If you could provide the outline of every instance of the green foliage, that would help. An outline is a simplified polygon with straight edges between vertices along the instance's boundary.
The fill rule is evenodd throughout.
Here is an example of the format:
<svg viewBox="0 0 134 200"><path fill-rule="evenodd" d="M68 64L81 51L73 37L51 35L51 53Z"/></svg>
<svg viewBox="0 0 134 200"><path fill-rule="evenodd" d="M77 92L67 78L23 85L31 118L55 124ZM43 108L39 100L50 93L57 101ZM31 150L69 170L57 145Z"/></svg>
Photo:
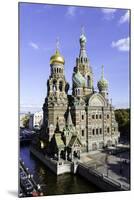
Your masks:
<svg viewBox="0 0 134 200"><path fill-rule="evenodd" d="M25 116L24 116L22 120L23 122L23 126L26 128L28 128L29 124L29 116L27 115Z"/></svg>
<svg viewBox="0 0 134 200"><path fill-rule="evenodd" d="M116 121L117 121L119 126L119 130L121 134L121 136L125 136L128 140L130 137L130 109L117 109L116 111L115 109L115 115Z"/></svg>

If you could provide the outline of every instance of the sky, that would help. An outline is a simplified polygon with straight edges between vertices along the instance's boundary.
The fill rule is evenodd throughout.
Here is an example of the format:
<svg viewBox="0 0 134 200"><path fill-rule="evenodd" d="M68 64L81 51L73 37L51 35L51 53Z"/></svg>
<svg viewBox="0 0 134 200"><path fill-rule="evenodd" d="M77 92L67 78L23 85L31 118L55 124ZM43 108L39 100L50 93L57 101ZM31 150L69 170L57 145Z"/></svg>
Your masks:
<svg viewBox="0 0 134 200"><path fill-rule="evenodd" d="M56 45L56 39L58 36L60 44L59 47L61 53L65 59L65 76L67 81L72 89L72 75L76 60L79 54L80 45L79 44L79 39L81 32L81 27L84 26L85 33L87 40L86 48L87 52L93 72L94 77L94 87L97 91L97 83L101 76L101 66L104 65L104 77L109 83L109 99L112 99L112 103L115 108L125 108L129 107L129 96L130 90L129 86L130 66L129 60L130 44L130 15L129 10L112 8L102 8L71 6L24 3L23 3L19 3L19 54L20 82L20 112L33 112L41 110L46 96L47 90L46 84L50 73L50 57L55 53Z"/></svg>

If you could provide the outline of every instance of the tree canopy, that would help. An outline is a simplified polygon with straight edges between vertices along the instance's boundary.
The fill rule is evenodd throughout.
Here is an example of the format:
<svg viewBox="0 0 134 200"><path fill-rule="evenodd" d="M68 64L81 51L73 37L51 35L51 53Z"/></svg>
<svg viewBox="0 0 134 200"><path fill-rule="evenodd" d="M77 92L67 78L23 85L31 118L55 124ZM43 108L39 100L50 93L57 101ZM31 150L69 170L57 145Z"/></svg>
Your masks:
<svg viewBox="0 0 134 200"><path fill-rule="evenodd" d="M116 120L118 123L119 129L121 136L121 137L125 137L126 139L130 140L130 109L119 109L115 110L115 116Z"/></svg>

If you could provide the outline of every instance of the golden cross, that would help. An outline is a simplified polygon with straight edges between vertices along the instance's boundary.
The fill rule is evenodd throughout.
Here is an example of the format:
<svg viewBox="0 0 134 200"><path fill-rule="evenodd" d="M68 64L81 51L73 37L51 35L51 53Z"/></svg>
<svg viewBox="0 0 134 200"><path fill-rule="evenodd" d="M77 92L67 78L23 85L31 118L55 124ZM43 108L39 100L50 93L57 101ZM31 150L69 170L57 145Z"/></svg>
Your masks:
<svg viewBox="0 0 134 200"><path fill-rule="evenodd" d="M81 27L81 34L85 35L85 29L83 25Z"/></svg>
<svg viewBox="0 0 134 200"><path fill-rule="evenodd" d="M59 41L59 37L57 37L56 40L56 48L58 51L60 43Z"/></svg>

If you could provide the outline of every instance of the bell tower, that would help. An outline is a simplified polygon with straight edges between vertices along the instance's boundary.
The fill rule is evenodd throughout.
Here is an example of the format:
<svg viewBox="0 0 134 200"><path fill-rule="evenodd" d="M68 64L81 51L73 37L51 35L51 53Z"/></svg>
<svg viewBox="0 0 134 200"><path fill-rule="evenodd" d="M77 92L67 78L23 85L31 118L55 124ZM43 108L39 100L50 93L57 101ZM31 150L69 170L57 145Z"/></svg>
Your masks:
<svg viewBox="0 0 134 200"><path fill-rule="evenodd" d="M76 75L79 71L80 75L79 73L80 81L78 82L82 82L83 92L80 93L83 95L87 95L93 92L93 77L92 68L91 68L89 60L87 55L86 48L86 44L87 40L85 34L84 27L82 27L80 38L79 40L80 44L80 49L79 56L80 57L76 58L76 67L74 67L74 72L73 77L75 76L79 77ZM73 94L75 94L75 85L76 85L74 82L73 86ZM75 83L76 81L74 80ZM83 77L80 77L81 76Z"/></svg>
<svg viewBox="0 0 134 200"><path fill-rule="evenodd" d="M51 56L50 61L50 74L49 78L47 82L47 96L45 100L45 102L43 106L44 116L44 124L47 129L51 123L56 129L57 117L58 115L59 127L61 131L65 125L65 120L66 122L65 115L67 108L68 103L67 94L69 88L69 84L66 82L64 72L64 67L65 61L63 57L60 53L59 48L59 40L57 39L56 45L56 49L55 54Z"/></svg>

